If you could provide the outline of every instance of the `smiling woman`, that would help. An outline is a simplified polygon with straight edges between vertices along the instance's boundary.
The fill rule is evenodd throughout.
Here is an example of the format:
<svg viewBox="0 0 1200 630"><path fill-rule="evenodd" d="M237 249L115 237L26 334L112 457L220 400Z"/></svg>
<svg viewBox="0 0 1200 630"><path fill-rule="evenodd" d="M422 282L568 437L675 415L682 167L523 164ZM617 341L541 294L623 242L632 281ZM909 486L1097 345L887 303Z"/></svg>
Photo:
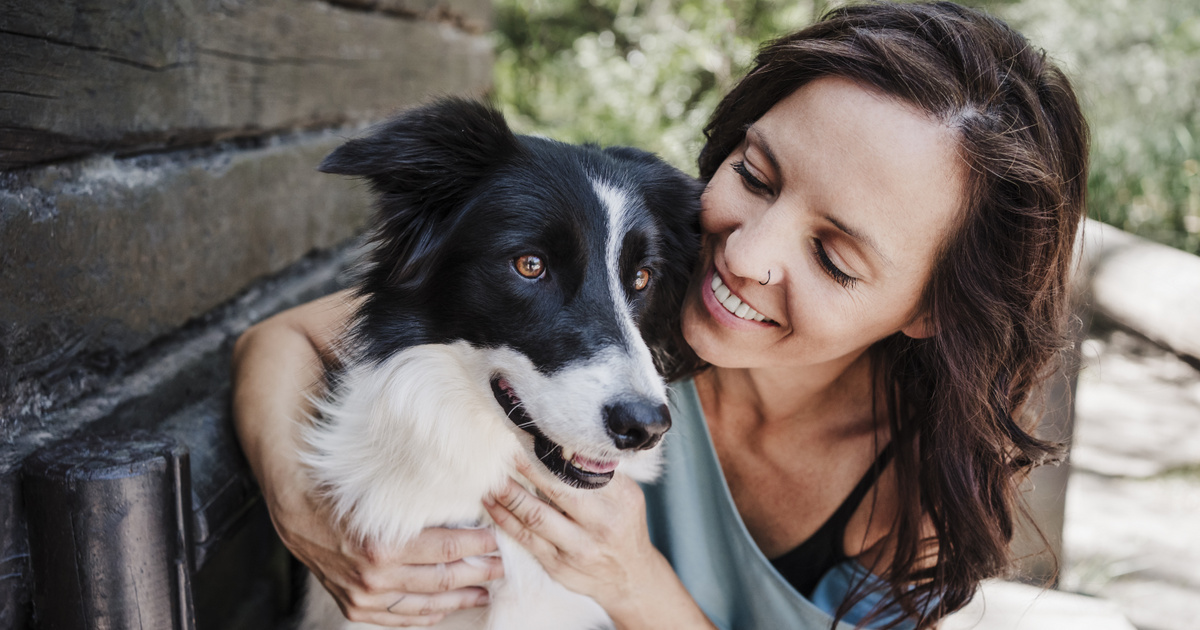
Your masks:
<svg viewBox="0 0 1200 630"><path fill-rule="evenodd" d="M725 367L800 366L841 362L843 367L858 359L864 349L896 331L913 338L929 337L928 320L920 307L921 292L930 275L937 249L962 211L964 173L953 131L903 102L840 77L818 79L779 102L749 128L742 143L731 152L711 178L702 197L707 281L692 284L700 299L689 299L684 309L683 330L693 349L708 362ZM761 323L744 318L750 309L765 316Z"/></svg>
<svg viewBox="0 0 1200 630"><path fill-rule="evenodd" d="M524 472L550 502L513 483L485 501L490 515L562 584L597 601L620 628L705 627L735 628L930 627L969 600L980 580L1006 571L1019 482L1035 464L1058 455L1057 446L1032 437L1040 412L1039 388L1056 367L1063 346L1071 247L1083 212L1087 162L1087 128L1067 79L1018 33L985 14L948 3L857 5L834 10L810 27L766 45L750 71L716 107L700 157L702 247L672 336L657 358L673 383L671 432L661 440L667 467L662 483L641 487L603 462L585 461L582 468L614 475L605 487L582 494ZM349 584L348 608L363 609L420 591L430 609L404 623L433 623L443 611L477 605L485 575L460 558L493 548L480 533L432 531L382 561L356 553L314 553L306 540L293 545L335 584ZM346 315L322 317L310 308L261 325L238 347L246 382L255 382L278 345L324 352L322 327L342 323ZM253 388L239 388L239 426L271 504L275 486L303 489L291 468L260 442L261 429L245 419L257 403ZM321 514L290 507L273 512L286 541L293 526L341 540ZM441 588L409 584L430 563L430 547L453 539ZM518 406L497 383L499 405ZM366 596L354 577L371 576Z"/></svg>

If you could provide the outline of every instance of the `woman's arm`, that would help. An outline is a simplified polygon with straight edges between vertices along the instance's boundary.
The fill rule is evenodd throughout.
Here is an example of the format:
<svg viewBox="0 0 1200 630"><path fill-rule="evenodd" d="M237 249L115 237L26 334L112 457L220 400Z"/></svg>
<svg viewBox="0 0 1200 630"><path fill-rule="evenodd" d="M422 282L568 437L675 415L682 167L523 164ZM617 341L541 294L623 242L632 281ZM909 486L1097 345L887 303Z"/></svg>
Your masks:
<svg viewBox="0 0 1200 630"><path fill-rule="evenodd" d="M474 586L503 575L499 558L484 558L482 563L466 563L460 559L495 551L495 540L487 530L429 529L399 550L380 549L355 543L335 524L321 503L312 499L311 483L299 459L301 430L312 409L310 399L320 393L324 364L333 361L333 346L348 324L356 306L350 292L340 292L285 311L248 329L236 342L233 359L233 413L237 435L262 492L276 530L289 550L308 567L337 600L348 619L390 626L425 625L438 622L448 611L487 604L487 592Z"/></svg>
<svg viewBox="0 0 1200 630"><path fill-rule="evenodd" d="M485 506L499 527L530 551L555 579L572 590L592 597L603 607L621 630L672 628L716 629L692 598L664 556L652 546L647 528L644 497L640 488L632 479L618 473L605 488L584 492L570 491L557 481L551 480L522 460L517 467L553 504L546 503L512 481L498 494L485 501Z"/></svg>

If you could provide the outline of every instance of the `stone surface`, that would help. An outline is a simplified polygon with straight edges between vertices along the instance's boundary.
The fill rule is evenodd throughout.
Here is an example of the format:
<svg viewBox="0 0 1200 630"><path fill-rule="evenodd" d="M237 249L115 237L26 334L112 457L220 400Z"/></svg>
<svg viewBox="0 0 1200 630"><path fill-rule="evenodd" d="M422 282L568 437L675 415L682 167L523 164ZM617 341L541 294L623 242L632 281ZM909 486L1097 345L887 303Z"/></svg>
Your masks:
<svg viewBox="0 0 1200 630"><path fill-rule="evenodd" d="M101 157L79 163L0 175L0 311L0 418L36 414L70 393L53 390L67 373L92 366L99 371L223 302L259 278L281 270L314 249L328 249L357 235L366 223L370 206L363 187L347 179L315 173L314 166L351 131L302 134L279 138L255 148L179 152L128 159ZM22 391L21 380L37 375L39 389Z"/></svg>
<svg viewBox="0 0 1200 630"><path fill-rule="evenodd" d="M1098 333L1083 346L1084 368L1080 376L1072 477L1066 503L1064 588L1109 599L1141 630L1193 630L1200 621L1200 373L1177 357L1127 333Z"/></svg>
<svg viewBox="0 0 1200 630"><path fill-rule="evenodd" d="M980 591L968 606L946 619L940 626L940 630L1136 630L1111 602L1100 599L1045 589L1023 584L998 581L984 583Z"/></svg>
<svg viewBox="0 0 1200 630"><path fill-rule="evenodd" d="M490 86L492 55L487 37L479 33L490 21L488 3L481 0L386 2L409 7L410 18L347 8L313 0L170 0L78 0L71 2L16 1L0 4L0 169L96 152L125 151L206 142L221 138L260 135L271 130L335 126L378 119L395 110L440 94L480 94Z"/></svg>
<svg viewBox="0 0 1200 630"><path fill-rule="evenodd" d="M1088 284L1087 303L1099 320L1108 320L1123 328L1132 330L1190 361L1193 366L1200 367L1200 277L1200 257L1159 243L1155 243L1089 219L1084 229L1082 261Z"/></svg>
<svg viewBox="0 0 1200 630"><path fill-rule="evenodd" d="M1072 459L1076 465L1100 475L1135 478L1156 476L1173 469L1200 463L1200 381L1197 370L1175 357L1127 333L1114 332L1088 340L1082 347L1086 363L1081 375L1081 393L1077 401L1077 413L1088 420L1077 427Z"/></svg>

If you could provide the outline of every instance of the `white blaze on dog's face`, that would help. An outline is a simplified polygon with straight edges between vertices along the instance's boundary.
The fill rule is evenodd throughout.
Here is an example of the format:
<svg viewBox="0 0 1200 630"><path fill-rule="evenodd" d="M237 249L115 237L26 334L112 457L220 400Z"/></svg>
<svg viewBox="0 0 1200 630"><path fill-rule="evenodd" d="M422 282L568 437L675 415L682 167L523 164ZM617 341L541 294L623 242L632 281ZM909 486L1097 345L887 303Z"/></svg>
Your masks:
<svg viewBox="0 0 1200 630"><path fill-rule="evenodd" d="M512 366L499 371L495 383L496 395L511 420L535 436L534 455L556 474L573 485L587 488L605 484L619 464L626 461L623 471L636 476L652 477L655 473L651 452L670 425L665 386L653 363L651 353L635 323L634 304L626 294L647 290L652 269L639 268L630 279L621 264L621 256L630 228L630 215L648 211L630 204L641 203L617 186L592 178L592 188L606 212L603 270L606 276L611 312L618 334L586 360L572 362L550 374L542 375L528 359L507 348L501 354L514 353L498 363Z"/></svg>
<svg viewBox="0 0 1200 630"><path fill-rule="evenodd" d="M404 117L360 141L351 141L326 161L325 170L369 176L380 199L380 220L354 335L362 360L380 362L414 345L466 342L488 357L492 395L514 426L532 437L534 456L566 483L585 488L605 485L620 462L644 459L670 425L665 392L646 339L660 345L669 320L676 319L698 244L698 186L695 181L646 153L630 149L600 149L512 135L498 115L479 107L454 102L421 110L408 121Z"/></svg>

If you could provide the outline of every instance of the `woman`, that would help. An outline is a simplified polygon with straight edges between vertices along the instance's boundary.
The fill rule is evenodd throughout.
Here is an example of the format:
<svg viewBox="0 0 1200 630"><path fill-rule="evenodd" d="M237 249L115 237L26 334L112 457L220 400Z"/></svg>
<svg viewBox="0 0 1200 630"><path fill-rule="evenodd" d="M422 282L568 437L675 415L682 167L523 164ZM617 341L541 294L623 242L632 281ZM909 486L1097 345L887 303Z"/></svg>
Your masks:
<svg viewBox="0 0 1200 630"><path fill-rule="evenodd" d="M1038 413L1037 388L1055 369L1062 344L1072 243L1085 207L1087 129L1066 78L1016 32L978 12L941 2L933 5L868 5L835 10L816 24L764 47L753 69L717 107L701 154L703 251L680 317L683 336L695 356L681 348L674 409L666 479L644 492L625 477L579 499L545 487L557 510L514 484L485 503L497 523L536 555L555 578L600 602L621 627L829 627L831 618L872 627L927 627L967 602L979 581L1005 571L1018 483L1031 467L1057 452L1031 435ZM393 626L432 624L447 610L486 604L482 582L500 575L499 563L462 561L495 548L486 532L431 529L402 550L361 549L343 539L304 491L308 486L294 454L303 391L318 378L317 362L353 309L352 297L335 295L280 315L248 331L237 346L235 407L239 433L284 542L322 579L352 619ZM758 323L735 315L743 302L768 319Z"/></svg>

